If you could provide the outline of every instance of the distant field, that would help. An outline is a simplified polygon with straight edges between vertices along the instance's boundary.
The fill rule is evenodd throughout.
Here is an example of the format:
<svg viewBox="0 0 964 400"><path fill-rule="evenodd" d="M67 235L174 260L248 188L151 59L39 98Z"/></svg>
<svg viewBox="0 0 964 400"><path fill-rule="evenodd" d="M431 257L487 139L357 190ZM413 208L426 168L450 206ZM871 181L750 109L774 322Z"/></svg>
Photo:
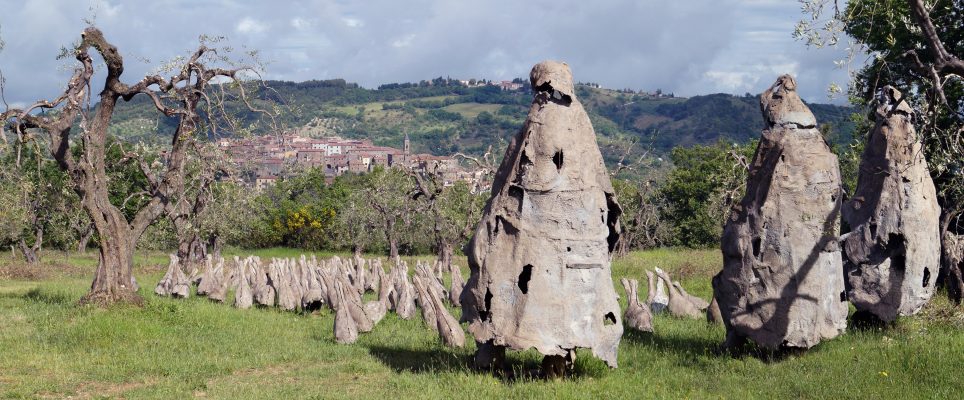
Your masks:
<svg viewBox="0 0 964 400"><path fill-rule="evenodd" d="M443 107L444 110L461 114L464 118L476 118L481 112L485 111L494 114L503 106L499 104L464 103L459 103Z"/></svg>
<svg viewBox="0 0 964 400"><path fill-rule="evenodd" d="M419 315L406 322L392 313L354 345L337 345L332 336L333 315L328 310L311 314L286 313L273 309L239 310L198 297L180 301L152 296L152 288L163 272L166 255L156 251L138 257L136 273L147 301L144 308L118 307L107 310L79 307L74 304L88 288L95 255L69 257L48 253L45 265L29 269L10 259L9 252L0 257L0 397L55 398L121 397L126 398L343 398L347 399L456 398L868 398L959 398L964 391L964 311L952 308L940 295L919 317L905 318L886 330L853 330L806 353L772 357L718 355L715 350L725 331L702 320L681 320L665 316L655 318L656 334L625 333L619 349L619 369L611 370L584 351L579 353L574 376L555 383L532 379L506 380L469 369L467 361L475 348L451 349L442 346L435 335L423 326ZM711 292L709 278L722 264L718 250L663 250L634 253L614 263L614 277L642 277L644 269L660 266L675 275L691 293L707 298ZM520 372L537 368L540 357L532 351L510 354L509 360ZM263 257L298 255L298 250L270 249L256 252Z"/></svg>

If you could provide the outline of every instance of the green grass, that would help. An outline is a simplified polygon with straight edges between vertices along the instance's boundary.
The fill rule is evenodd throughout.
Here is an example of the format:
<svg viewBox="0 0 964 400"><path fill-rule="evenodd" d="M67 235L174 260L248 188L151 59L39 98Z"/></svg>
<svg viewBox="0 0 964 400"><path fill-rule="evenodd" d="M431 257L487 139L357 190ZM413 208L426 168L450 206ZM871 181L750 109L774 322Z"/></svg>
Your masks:
<svg viewBox="0 0 964 400"><path fill-rule="evenodd" d="M495 115L502 106L499 104L488 104L476 103L472 103L463 103L448 105L442 109L444 110L461 114L464 117L468 119L474 119L482 112L488 112Z"/></svg>
<svg viewBox="0 0 964 400"><path fill-rule="evenodd" d="M93 255L69 257L65 263L48 254L46 277L40 280L0 279L0 397L12 397L237 398L810 398L957 398L964 390L964 314L939 297L919 316L905 319L884 330L852 330L809 351L775 358L719 355L714 350L723 337L723 329L700 320L681 320L658 315L655 334L625 333L619 350L619 369L611 370L583 350L578 354L575 376L556 382L527 379L508 381L468 369L468 360L474 348L448 349L416 318L407 322L390 313L371 333L363 334L355 345L336 345L332 335L333 315L328 311L312 314L287 313L272 309L239 310L198 297L180 301L155 297L150 293L166 261L164 253L149 253L137 258L136 274L147 302L143 308L119 307L105 310L75 305L89 285ZM718 251L669 249L634 253L614 263L614 277L643 277L643 269L659 266L677 275L692 294L709 297L709 278L721 265ZM510 354L510 361L519 371L537 368L540 357L531 351ZM254 252L263 257L300 255L291 249L268 249ZM0 271L10 271L15 262L0 258Z"/></svg>

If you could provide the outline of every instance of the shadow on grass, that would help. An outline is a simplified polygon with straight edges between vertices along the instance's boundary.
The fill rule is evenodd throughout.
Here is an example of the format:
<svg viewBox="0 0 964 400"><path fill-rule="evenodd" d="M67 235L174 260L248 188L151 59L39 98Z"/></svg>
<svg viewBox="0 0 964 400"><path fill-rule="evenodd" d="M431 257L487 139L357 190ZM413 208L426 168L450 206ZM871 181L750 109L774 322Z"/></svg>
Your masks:
<svg viewBox="0 0 964 400"><path fill-rule="evenodd" d="M492 376L506 384L511 384L535 381L543 381L547 379L542 373L540 361L527 352L508 352L503 367L490 370L479 370L471 366L472 355L455 353L445 349L431 349L419 350L407 348L396 348L375 345L368 347L368 352L397 373L406 372L428 374L434 374L446 372L460 372ZM576 358L572 371L564 379L577 380L588 378L600 378L609 368L602 362L585 353Z"/></svg>
<svg viewBox="0 0 964 400"><path fill-rule="evenodd" d="M777 363L794 356L802 355L808 350L795 348L781 348L774 350L767 349L748 342L730 349L724 347L722 341L716 341L708 338L673 335L665 335L658 333L646 333L632 330L628 330L622 338L644 347L649 347L656 351L668 356L676 356L681 364L694 367L698 367L708 363L707 358L724 358L729 357L739 359L747 357L753 357L765 363Z"/></svg>
<svg viewBox="0 0 964 400"><path fill-rule="evenodd" d="M374 345L368 347L369 353L396 372L431 373L462 371L471 371L468 364L468 357L443 350L432 349L420 350L405 348L397 348Z"/></svg>
<svg viewBox="0 0 964 400"><path fill-rule="evenodd" d="M71 294L66 292L44 290L40 288L33 288L24 293L6 293L0 294L0 297L16 299L21 299L32 302L53 305L70 305L75 304L78 298Z"/></svg>
<svg viewBox="0 0 964 400"><path fill-rule="evenodd" d="M847 327L855 331L864 331L866 332L890 330L897 327L896 321L890 322L886 322L881 319L869 311L856 311L850 315Z"/></svg>
<svg viewBox="0 0 964 400"><path fill-rule="evenodd" d="M678 355L683 354L693 354L697 355L712 354L719 354L720 342L700 337L692 337L673 335L665 335L658 332L654 333L648 333L627 329L623 335L623 339L642 346L651 348L656 351L666 353L670 353Z"/></svg>

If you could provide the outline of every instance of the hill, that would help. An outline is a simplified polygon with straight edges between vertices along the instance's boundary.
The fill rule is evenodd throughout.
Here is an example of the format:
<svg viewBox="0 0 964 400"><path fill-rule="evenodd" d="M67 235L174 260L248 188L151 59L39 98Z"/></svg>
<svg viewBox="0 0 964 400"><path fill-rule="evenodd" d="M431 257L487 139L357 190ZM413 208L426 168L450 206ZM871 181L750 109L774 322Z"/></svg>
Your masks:
<svg viewBox="0 0 964 400"><path fill-rule="evenodd" d="M455 80L437 78L419 83L387 84L375 89L367 89L340 79L302 82L268 81L268 90L251 88L260 107L281 107L280 126L312 136L339 135L351 138L369 138L379 145L401 147L405 134L410 134L414 150L440 155L458 152L481 153L491 144L503 144L522 126L532 97L526 82L520 90L504 90L496 85L468 87ZM587 85L578 85L576 94L589 113L607 159L611 161L631 142L638 142L636 152L650 147L658 153L664 153L673 147L712 143L721 140L743 143L757 137L763 125L756 96L739 96L715 94L681 98L603 89ZM146 98L140 98L122 106L115 116L114 134L133 140L153 140L156 131L169 132L173 131L173 122L156 116ZM819 122L830 125L842 142L850 139L853 125L850 121L851 108L822 104L810 104ZM228 105L250 124L253 134L269 133L270 129L263 124L254 124L258 117L233 102Z"/></svg>

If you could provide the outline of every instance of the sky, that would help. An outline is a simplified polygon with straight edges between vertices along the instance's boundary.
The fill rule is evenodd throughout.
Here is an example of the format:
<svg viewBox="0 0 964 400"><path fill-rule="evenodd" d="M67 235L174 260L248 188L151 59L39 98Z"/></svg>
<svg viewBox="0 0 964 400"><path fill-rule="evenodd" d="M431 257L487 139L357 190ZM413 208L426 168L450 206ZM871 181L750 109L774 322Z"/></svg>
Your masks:
<svg viewBox="0 0 964 400"><path fill-rule="evenodd" d="M790 35L802 15L797 0L501 0L479 1L445 0L355 0L256 1L234 0L0 0L0 38L6 43L0 54L0 70L5 78L4 99L13 106L58 96L70 73L70 60L56 60L62 48L78 40L80 32L92 21L119 48L127 63L124 78L132 83L159 64L197 48L199 35L224 36L235 50L256 49L266 64L265 78L295 81L341 78L371 88L390 82L410 82L442 76L462 79L481 78L498 81L527 76L532 65L549 58L569 63L576 81L598 83L607 88L671 92L683 96L717 93L762 93L781 73L796 75L801 96L809 102L828 102L827 89L832 82L845 86L848 72L836 68L833 61L845 57L844 49L811 49Z"/></svg>

